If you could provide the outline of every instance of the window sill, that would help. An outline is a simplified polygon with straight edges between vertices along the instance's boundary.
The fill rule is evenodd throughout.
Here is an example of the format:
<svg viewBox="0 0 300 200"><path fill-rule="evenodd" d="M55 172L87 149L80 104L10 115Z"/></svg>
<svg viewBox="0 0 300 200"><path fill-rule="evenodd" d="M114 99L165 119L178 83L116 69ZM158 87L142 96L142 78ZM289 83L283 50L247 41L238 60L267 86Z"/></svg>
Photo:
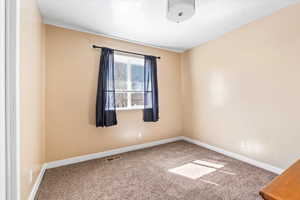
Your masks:
<svg viewBox="0 0 300 200"><path fill-rule="evenodd" d="M143 107L135 107L131 108L117 108L116 111L130 111L133 110L131 111L136 110L142 110L145 108Z"/></svg>

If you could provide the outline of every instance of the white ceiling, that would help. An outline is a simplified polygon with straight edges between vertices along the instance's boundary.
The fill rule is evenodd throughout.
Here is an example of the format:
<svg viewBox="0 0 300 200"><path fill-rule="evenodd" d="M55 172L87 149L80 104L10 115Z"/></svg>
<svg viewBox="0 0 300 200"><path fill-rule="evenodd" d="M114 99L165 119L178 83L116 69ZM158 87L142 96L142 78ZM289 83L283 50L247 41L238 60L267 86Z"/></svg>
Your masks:
<svg viewBox="0 0 300 200"><path fill-rule="evenodd" d="M116 38L138 43L167 49L175 51L183 51L218 37L225 33L252 21L271 14L279 9L295 3L300 2L300 0L196 0L196 14L190 19L184 22L178 24L167 20L166 16L167 4L167 0L40 0L40 8L44 19L44 23L87 32L104 35L109 37Z"/></svg>

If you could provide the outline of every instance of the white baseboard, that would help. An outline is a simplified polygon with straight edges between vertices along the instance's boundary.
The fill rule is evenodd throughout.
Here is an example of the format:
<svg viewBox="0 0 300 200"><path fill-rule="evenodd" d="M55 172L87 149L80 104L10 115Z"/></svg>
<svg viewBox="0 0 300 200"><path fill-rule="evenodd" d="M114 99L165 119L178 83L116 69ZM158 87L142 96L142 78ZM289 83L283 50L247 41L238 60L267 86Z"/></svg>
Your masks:
<svg viewBox="0 0 300 200"><path fill-rule="evenodd" d="M120 148L112 150L96 153L75 157L67 159L50 162L45 164L47 169L54 168L58 167L72 164L86 161L105 157L123 153L141 149L147 148L177 141L182 140L183 140L181 136L170 138L147 143L134 145Z"/></svg>
<svg viewBox="0 0 300 200"><path fill-rule="evenodd" d="M45 163L42 167L38 177L37 178L31 192L28 200L34 200L41 182L45 173L46 169L48 169L63 166L77 163L95 159L101 158L118 154L132 151L151 147L169 143L182 140L184 139L180 136L176 137L170 138L147 143L129 146L112 150L108 151L90 154L85 155L71 158L63 160L53 161L54 162Z"/></svg>
<svg viewBox="0 0 300 200"><path fill-rule="evenodd" d="M107 151L80 156L51 162L44 164L36 181L30 195L29 200L34 200L36 194L45 172L47 168L48 169L59 167L86 161L105 157L114 155L128 152L147 148L160 145L169 143L182 140L186 141L219 153L247 163L252 165L272 172L277 174L281 174L284 170L273 166L247 157L236 153L230 152L225 150L190 138L183 136L175 137L156 141L147 143L134 145Z"/></svg>
<svg viewBox="0 0 300 200"><path fill-rule="evenodd" d="M247 163L254 166L261 168L274 173L276 174L280 174L285 170L266 163L261 162L247 157L242 155L225 150L218 147L213 146L205 143L199 142L201 141L196 140L183 136L182 137L183 140L197 145L208 149L222 154L233 158Z"/></svg>
<svg viewBox="0 0 300 200"><path fill-rule="evenodd" d="M44 164L41 168L40 172L37 178L36 179L35 183L29 196L28 200L35 200L36 195L42 180L46 170L46 165Z"/></svg>
<svg viewBox="0 0 300 200"><path fill-rule="evenodd" d="M261 162L236 153L225 150L218 147L213 146L184 136L177 136L179 137L170 138L156 141L147 143L134 145L120 148L102 152L90 154L85 155L61 160L50 162L45 164L46 169L54 168L63 166L73 164L90 160L97 159L118 154L124 153L132 151L151 147L182 140L189 142L208 149L222 154L258 167L277 174L281 174L284 170L266 163Z"/></svg>

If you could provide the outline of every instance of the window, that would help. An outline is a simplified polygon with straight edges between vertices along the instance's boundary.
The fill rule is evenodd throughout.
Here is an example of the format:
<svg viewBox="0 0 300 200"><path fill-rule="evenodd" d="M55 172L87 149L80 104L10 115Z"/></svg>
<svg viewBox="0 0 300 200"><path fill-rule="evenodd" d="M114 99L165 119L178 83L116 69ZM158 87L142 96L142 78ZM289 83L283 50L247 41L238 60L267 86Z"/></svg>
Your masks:
<svg viewBox="0 0 300 200"><path fill-rule="evenodd" d="M140 57L130 56L122 54L115 54L114 59L115 69L114 74L115 72L115 88L116 106L117 110L141 109L143 109L144 105L144 58Z"/></svg>

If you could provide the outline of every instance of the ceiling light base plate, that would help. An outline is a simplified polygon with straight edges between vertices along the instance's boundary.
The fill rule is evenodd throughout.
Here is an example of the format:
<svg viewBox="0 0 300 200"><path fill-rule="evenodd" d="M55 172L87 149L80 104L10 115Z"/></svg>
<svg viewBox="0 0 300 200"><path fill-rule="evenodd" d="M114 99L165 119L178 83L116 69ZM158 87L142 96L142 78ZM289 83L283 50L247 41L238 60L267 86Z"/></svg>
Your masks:
<svg viewBox="0 0 300 200"><path fill-rule="evenodd" d="M190 18L194 15L195 11L195 0L168 0L168 5L167 18L171 21L178 23L182 22Z"/></svg>

